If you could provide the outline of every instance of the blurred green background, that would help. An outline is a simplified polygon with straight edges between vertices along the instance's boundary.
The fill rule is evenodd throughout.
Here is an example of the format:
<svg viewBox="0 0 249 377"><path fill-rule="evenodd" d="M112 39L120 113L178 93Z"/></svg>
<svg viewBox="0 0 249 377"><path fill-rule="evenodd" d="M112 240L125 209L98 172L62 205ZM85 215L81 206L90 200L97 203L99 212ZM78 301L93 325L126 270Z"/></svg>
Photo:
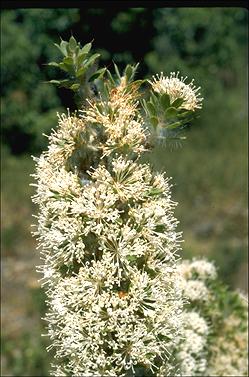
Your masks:
<svg viewBox="0 0 249 377"><path fill-rule="evenodd" d="M175 214L180 221L179 228L184 234L182 257L203 256L216 261L221 278L232 287L247 291L247 159L248 143L247 94L248 14L244 8L106 8L100 9L94 8L70 9L27 9L3 10L1 14L1 49L2 53L1 76L1 115L2 119L1 154L2 183L1 187L2 221L1 235L2 259L2 376L48 376L49 357L44 349L48 339L39 335L45 332L42 317L45 310L44 295L37 281L40 277L35 271L35 266L39 264L39 255L35 250L36 244L30 233L30 224L36 222L32 215L36 210L30 200L33 190L29 185L34 168L31 154L38 156L47 144L46 135L57 123L56 112L74 107L72 96L65 89L56 89L43 81L61 77L54 69L44 64L58 58L58 52L53 43L58 43L61 37L68 40L71 34L84 44L94 39L93 48L102 54L101 64L112 68L113 59L122 69L127 63L140 62L138 77L149 77L153 74L162 71L166 74L179 70L183 76L193 77L202 90L204 105L199 118L185 133L188 139L181 144L158 146L149 158L155 169L164 170L172 177L173 199L179 203Z"/></svg>

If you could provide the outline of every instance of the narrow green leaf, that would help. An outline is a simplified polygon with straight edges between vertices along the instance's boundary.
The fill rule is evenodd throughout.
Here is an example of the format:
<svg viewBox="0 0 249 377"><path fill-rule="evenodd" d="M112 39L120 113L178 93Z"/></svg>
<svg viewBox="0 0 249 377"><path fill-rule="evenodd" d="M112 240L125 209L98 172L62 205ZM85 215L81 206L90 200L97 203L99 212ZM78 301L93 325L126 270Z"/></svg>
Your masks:
<svg viewBox="0 0 249 377"><path fill-rule="evenodd" d="M162 190L157 188L153 188L151 189L147 192L147 196L154 196L162 194Z"/></svg>
<svg viewBox="0 0 249 377"><path fill-rule="evenodd" d="M156 107L158 103L158 99L156 95L153 93L152 92L150 99L150 100L154 105Z"/></svg>
<svg viewBox="0 0 249 377"><path fill-rule="evenodd" d="M69 89L72 84L72 81L70 80L64 79L66 80L61 80L60 82L60 86L63 87L68 88Z"/></svg>
<svg viewBox="0 0 249 377"><path fill-rule="evenodd" d="M97 53L95 54L94 54L89 58L85 64L85 67L88 67L94 63L96 59L101 55Z"/></svg>
<svg viewBox="0 0 249 377"><path fill-rule="evenodd" d="M54 44L65 57L67 55L67 51L66 48L67 42L63 41L59 44L61 45L59 45L56 43L54 43Z"/></svg>
<svg viewBox="0 0 249 377"><path fill-rule="evenodd" d="M115 70L117 77L118 75L119 80L121 80L121 76L118 68L116 64L114 63L113 62Z"/></svg>
<svg viewBox="0 0 249 377"><path fill-rule="evenodd" d="M83 62L87 55L87 53L82 53L82 52L78 55L77 60L77 64L80 66Z"/></svg>
<svg viewBox="0 0 249 377"><path fill-rule="evenodd" d="M145 100L146 99L141 99L141 105L147 115L149 115L149 112L147 108L147 104Z"/></svg>
<svg viewBox="0 0 249 377"><path fill-rule="evenodd" d="M170 98L168 94L166 93L165 93L160 97L160 101L163 108L166 109L170 106Z"/></svg>
<svg viewBox="0 0 249 377"><path fill-rule="evenodd" d="M54 43L54 47L55 45L61 52L61 46L56 43Z"/></svg>
<svg viewBox="0 0 249 377"><path fill-rule="evenodd" d="M80 49L80 47L81 46L77 45L74 51L74 52L76 56L77 57L79 53Z"/></svg>
<svg viewBox="0 0 249 377"><path fill-rule="evenodd" d="M154 105L150 102L147 102L147 107L151 116L155 116L156 114L156 109Z"/></svg>
<svg viewBox="0 0 249 377"><path fill-rule="evenodd" d="M149 310L155 310L155 307L148 304L143 303L143 308Z"/></svg>
<svg viewBox="0 0 249 377"><path fill-rule="evenodd" d="M137 260L137 257L133 255L128 255L127 258L128 261L133 262Z"/></svg>
<svg viewBox="0 0 249 377"><path fill-rule="evenodd" d="M127 65L125 69L125 72L124 72L127 79L127 82L129 82L130 78L131 78L133 73L133 69L131 65Z"/></svg>
<svg viewBox="0 0 249 377"><path fill-rule="evenodd" d="M77 46L77 42L73 36L71 36L69 40L69 47L71 51L74 51L75 50Z"/></svg>
<svg viewBox="0 0 249 377"><path fill-rule="evenodd" d="M67 66L62 62L58 64L58 66L60 69L66 71L64 72L69 72L69 70L68 66Z"/></svg>
<svg viewBox="0 0 249 377"><path fill-rule="evenodd" d="M182 105L182 104L184 101L184 99L182 98L178 98L170 105L173 107L177 108Z"/></svg>
<svg viewBox="0 0 249 377"><path fill-rule="evenodd" d="M126 86L125 91L127 93L132 89L138 89L144 81L145 80L137 80L132 82L131 82Z"/></svg>
<svg viewBox="0 0 249 377"><path fill-rule="evenodd" d="M177 110L173 107L169 107L165 112L166 117L172 117L176 116L177 112Z"/></svg>
<svg viewBox="0 0 249 377"><path fill-rule="evenodd" d="M60 47L62 52L66 57L68 54L67 50L68 44L68 42L63 40L62 40L60 44Z"/></svg>
<svg viewBox="0 0 249 377"><path fill-rule="evenodd" d="M86 67L84 66L82 67L78 70L77 69L76 76L77 78L82 76L85 72L86 71Z"/></svg>
<svg viewBox="0 0 249 377"><path fill-rule="evenodd" d="M81 85L76 83L72 85L71 84L70 89L71 89L75 91L79 89L80 86Z"/></svg>
<svg viewBox="0 0 249 377"><path fill-rule="evenodd" d="M88 54L91 49L92 45L92 43L87 43L86 46L85 44L81 50L81 54Z"/></svg>
<svg viewBox="0 0 249 377"><path fill-rule="evenodd" d="M69 87L73 84L72 83L71 81L66 79L67 80L50 80L49 82L53 84L58 85L61 87L71 88Z"/></svg>
<svg viewBox="0 0 249 377"><path fill-rule="evenodd" d="M133 70L133 74L131 78L133 79L134 76L138 68L140 63L138 63L134 66L132 66ZM145 79L144 81L146 81Z"/></svg>
<svg viewBox="0 0 249 377"><path fill-rule="evenodd" d="M145 298L144 299L145 304L146 303L150 303L151 304L156 302L156 300L155 299Z"/></svg>
<svg viewBox="0 0 249 377"><path fill-rule="evenodd" d="M156 128L158 124L158 120L157 117L152 117L151 116L150 121L154 128L155 127Z"/></svg>
<svg viewBox="0 0 249 377"><path fill-rule="evenodd" d="M69 65L73 65L73 61L72 57L68 57L70 56L66 57L63 59L63 63Z"/></svg>
<svg viewBox="0 0 249 377"><path fill-rule="evenodd" d="M182 125L182 123L180 122L176 122L172 123L166 126L168 127L165 128L170 129L174 129Z"/></svg>
<svg viewBox="0 0 249 377"><path fill-rule="evenodd" d="M59 64L55 62L51 62L46 65L51 66L53 66L58 67L59 65Z"/></svg>
<svg viewBox="0 0 249 377"><path fill-rule="evenodd" d="M140 86L145 82L146 82L145 78L144 80L137 80L132 83L133 86L135 86L135 85L139 87Z"/></svg>
<svg viewBox="0 0 249 377"><path fill-rule="evenodd" d="M159 233L163 233L165 230L165 225L161 224L160 224L155 227L155 231Z"/></svg>
<svg viewBox="0 0 249 377"><path fill-rule="evenodd" d="M194 112L190 110L185 111L183 110L182 112L178 112L177 117L180 118L184 118L188 116Z"/></svg>
<svg viewBox="0 0 249 377"><path fill-rule="evenodd" d="M109 79L111 83L111 84L115 86L115 80L114 80L112 75L110 71L107 69L107 72L106 70Z"/></svg>
<svg viewBox="0 0 249 377"><path fill-rule="evenodd" d="M109 91L108 85L105 83L104 82L103 89L104 89L103 92L104 95L107 100L108 100L110 96Z"/></svg>
<svg viewBox="0 0 249 377"><path fill-rule="evenodd" d="M52 84L59 85L60 84L60 80L49 80L48 82Z"/></svg>
<svg viewBox="0 0 249 377"><path fill-rule="evenodd" d="M88 81L90 82L94 81L94 80L99 78L102 77L106 70L106 68L101 68L103 69L100 69L93 74L89 79Z"/></svg>
<svg viewBox="0 0 249 377"><path fill-rule="evenodd" d="M109 96L109 95L106 83L105 84L104 80L100 80L98 84L98 89L101 94L101 96L104 100L108 100Z"/></svg>

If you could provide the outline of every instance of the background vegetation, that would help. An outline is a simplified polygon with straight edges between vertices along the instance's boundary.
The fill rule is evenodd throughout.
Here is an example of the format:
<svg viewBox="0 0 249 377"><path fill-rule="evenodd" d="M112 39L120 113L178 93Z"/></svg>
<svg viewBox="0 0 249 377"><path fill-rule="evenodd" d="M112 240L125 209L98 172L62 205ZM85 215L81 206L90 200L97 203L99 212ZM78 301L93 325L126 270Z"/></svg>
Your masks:
<svg viewBox="0 0 249 377"><path fill-rule="evenodd" d="M29 185L34 167L30 154L37 155L46 147L47 140L42 134L47 134L57 123L56 112L74 107L72 96L67 90L53 87L43 82L60 77L57 71L44 64L57 59L59 52L52 44L73 35L84 44L94 39L94 49L102 54L101 64L111 69L113 60L123 68L127 63L140 62L138 76L143 77L162 71L166 74L179 70L183 76L194 77L197 84L201 85L205 104L200 117L186 133L187 139L182 146L169 144L158 146L150 158L156 169L165 170L172 179L174 200L179 202L176 215L180 221L179 230L184 231L183 257L205 256L216 261L221 277L232 287L247 290L247 180L247 47L248 43L247 26L248 22L246 10L241 8L128 8L120 9L110 8L88 9L27 9L3 10L1 16L1 45L2 49L1 80L2 87L1 98L2 133L1 137L2 199L2 319L2 376L44 376L48 374L49 357L45 350L46 338L40 338L44 325L40 318L45 309L43 293L37 282L38 276L34 266L39 264L39 256L35 251L35 243L30 234L30 224L35 222L31 215L36 211L30 200L33 190Z"/></svg>

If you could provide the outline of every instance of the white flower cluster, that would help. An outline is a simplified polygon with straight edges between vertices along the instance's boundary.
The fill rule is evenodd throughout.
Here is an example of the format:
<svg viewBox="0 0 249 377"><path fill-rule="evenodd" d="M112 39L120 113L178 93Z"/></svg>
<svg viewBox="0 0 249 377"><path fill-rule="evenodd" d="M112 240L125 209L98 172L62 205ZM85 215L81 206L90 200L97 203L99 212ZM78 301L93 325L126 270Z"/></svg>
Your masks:
<svg viewBox="0 0 249 377"><path fill-rule="evenodd" d="M183 339L178 346L176 352L180 367L182 376L193 376L204 375L207 368L207 343L210 330L210 325L203 316L199 313L198 305L208 305L208 301L210 296L210 292L207 286L207 281L212 280L216 278L216 270L213 264L203 259L195 260L190 261L188 260L181 261L178 268L181 278L181 283L184 296L188 303L186 311L183 314L183 330L182 335Z"/></svg>
<svg viewBox="0 0 249 377"><path fill-rule="evenodd" d="M86 110L82 111L81 117L87 123L89 123L103 127L106 140L101 145L104 155L110 155L115 151L119 153L131 151L138 154L145 151L146 134L143 125L143 121L138 109L138 102L136 99L138 95L135 91L127 91L125 79L123 77L120 84L117 88L113 89L109 101L100 103L92 102L89 101L89 106Z"/></svg>
<svg viewBox="0 0 249 377"><path fill-rule="evenodd" d="M209 293L208 289L206 285L206 280L211 279L211 280L215 279L217 275L216 270L213 264L203 259L195 260L191 261L187 260L182 261L178 268L180 273L183 278L183 289L184 295L188 300L193 301L208 301L209 297Z"/></svg>
<svg viewBox="0 0 249 377"><path fill-rule="evenodd" d="M194 79L188 84L185 83L187 77L183 78L183 77L179 78L179 72L175 73L176 72L171 72L170 77L164 75L162 71L160 75L153 76L153 81L149 81L152 86L153 90L158 93L163 94L165 93L169 95L171 104L177 99L182 98L183 102L180 107L187 110L194 110L202 107L202 102L203 98L201 98L198 92L200 89L200 87L196 88L193 83Z"/></svg>
<svg viewBox="0 0 249 377"><path fill-rule="evenodd" d="M240 307L240 311L242 308L243 314L238 315L238 313L232 313L224 319L221 330L210 348L211 356L206 374L213 376L248 376L248 300L239 293L237 297L239 299Z"/></svg>
<svg viewBox="0 0 249 377"><path fill-rule="evenodd" d="M176 232L177 220L172 216L176 204L171 200L169 181L161 174L153 174L149 165L139 163L134 155L143 151L146 138L137 112L135 99L124 91L124 85L122 81L108 103L108 108L112 110L108 114L100 112L101 104L91 106L80 118L70 115L60 117L59 127L49 138L49 149L37 159L37 192L33 199L39 206L38 228L35 234L38 238L43 264L40 268L47 291L49 310L46 316L51 344L50 348L54 348L56 362L52 373L56 376L118 376L134 375L138 369L147 375L153 373L160 376L171 368L170 354L179 341L182 324L182 290L178 281L179 274L176 265L176 253L179 248L180 234ZM82 164L81 155L89 157L89 149L98 160L97 166ZM124 143L134 154L130 159L124 153ZM95 142L96 148L91 149Z"/></svg>

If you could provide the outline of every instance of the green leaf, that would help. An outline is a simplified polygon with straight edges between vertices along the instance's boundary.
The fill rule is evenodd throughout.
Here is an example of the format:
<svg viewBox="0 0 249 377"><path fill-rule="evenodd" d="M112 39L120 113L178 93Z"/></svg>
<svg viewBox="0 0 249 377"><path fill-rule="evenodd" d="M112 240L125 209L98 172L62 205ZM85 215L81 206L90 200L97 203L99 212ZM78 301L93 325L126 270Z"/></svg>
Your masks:
<svg viewBox="0 0 249 377"><path fill-rule="evenodd" d="M81 54L88 54L91 49L92 45L91 41L90 43L87 43L86 46L85 44L81 50Z"/></svg>
<svg viewBox="0 0 249 377"><path fill-rule="evenodd" d="M107 69L107 74L109 79L111 83L111 84L115 86L115 81L110 71L108 70Z"/></svg>
<svg viewBox="0 0 249 377"><path fill-rule="evenodd" d="M125 92L127 93L132 89L138 89L144 81L145 80L135 80L137 81L130 82L125 88Z"/></svg>
<svg viewBox="0 0 249 377"><path fill-rule="evenodd" d="M66 57L63 59L63 63L69 65L73 65L73 61L72 57L68 57L70 56Z"/></svg>
<svg viewBox="0 0 249 377"><path fill-rule="evenodd" d="M163 191L161 189L157 188L153 188L149 190L146 194L148 196L156 196L162 194Z"/></svg>
<svg viewBox="0 0 249 377"><path fill-rule="evenodd" d="M79 89L80 85L81 84L76 83L70 86L71 91L72 90L75 91Z"/></svg>
<svg viewBox="0 0 249 377"><path fill-rule="evenodd" d="M72 86L72 81L67 79L63 80L60 81L60 86L63 87L70 89L71 84Z"/></svg>
<svg viewBox="0 0 249 377"><path fill-rule="evenodd" d="M170 98L168 94L166 93L165 93L161 96L160 100L161 104L164 109L167 109L170 105Z"/></svg>
<svg viewBox="0 0 249 377"><path fill-rule="evenodd" d="M67 51L66 47L68 43L64 41L61 41L60 45L59 45L56 43L54 43L54 44L64 56L67 56Z"/></svg>
<svg viewBox="0 0 249 377"><path fill-rule="evenodd" d="M85 64L85 67L89 67L88 66L93 64L95 61L95 60L101 55L97 53L95 54L94 54L89 58Z"/></svg>
<svg viewBox="0 0 249 377"><path fill-rule="evenodd" d="M177 112L177 110L173 107L169 107L165 112L166 117L172 117L176 116Z"/></svg>
<svg viewBox="0 0 249 377"><path fill-rule="evenodd" d="M80 50L80 46L78 45L77 45L74 52L77 57L78 55Z"/></svg>
<svg viewBox="0 0 249 377"><path fill-rule="evenodd" d="M139 87L145 82L146 82L145 78L144 80L137 80L132 82L131 85Z"/></svg>
<svg viewBox="0 0 249 377"><path fill-rule="evenodd" d="M180 122L175 122L173 123L172 123L168 125L167 124L167 129L174 129L182 125L182 123Z"/></svg>
<svg viewBox="0 0 249 377"><path fill-rule="evenodd" d="M102 77L106 70L106 68L101 68L103 69L100 69L93 74L89 79L88 81L91 82L101 77Z"/></svg>
<svg viewBox="0 0 249 377"><path fill-rule="evenodd" d="M148 109L151 116L155 116L156 114L156 109L154 105L150 102L146 102L148 103L146 104Z"/></svg>
<svg viewBox="0 0 249 377"><path fill-rule="evenodd" d="M59 80L49 80L48 82L52 84L59 85L61 81Z"/></svg>
<svg viewBox="0 0 249 377"><path fill-rule="evenodd" d="M51 66L59 67L59 64L55 62L51 62L46 65Z"/></svg>
<svg viewBox="0 0 249 377"><path fill-rule="evenodd" d="M60 44L60 48L62 53L66 56L68 55L67 49L68 45L68 42L67 42L63 40L62 40Z"/></svg>
<svg viewBox="0 0 249 377"><path fill-rule="evenodd" d="M134 66L132 66L133 70L132 76L131 79L133 79L136 72L140 63L138 63ZM147 80L142 80L145 81Z"/></svg>
<svg viewBox="0 0 249 377"><path fill-rule="evenodd" d="M121 80L121 76L118 68L116 64L114 63L113 62L115 70L117 77L118 75L119 80Z"/></svg>
<svg viewBox="0 0 249 377"><path fill-rule="evenodd" d="M143 299L144 303L150 303L151 304L156 302L156 300L155 299L145 298L144 297L144 301Z"/></svg>
<svg viewBox="0 0 249 377"><path fill-rule="evenodd" d="M185 111L187 110L183 110L180 112L178 112L177 117L180 118L184 118L188 116L189 116L189 115L194 113L193 111L189 110Z"/></svg>
<svg viewBox="0 0 249 377"><path fill-rule="evenodd" d="M165 230L165 225L161 224L158 225L156 225L155 230L155 231L159 233L163 233Z"/></svg>
<svg viewBox="0 0 249 377"><path fill-rule="evenodd" d="M86 69L86 67L85 66L81 67L76 73L76 76L77 78L81 76L85 73Z"/></svg>
<svg viewBox="0 0 249 377"><path fill-rule="evenodd" d="M86 57L87 55L87 53L80 53L77 58L77 64L80 66Z"/></svg>
<svg viewBox="0 0 249 377"><path fill-rule="evenodd" d="M182 98L178 98L170 105L173 107L177 108L182 105L182 104L184 101L184 99Z"/></svg>
<svg viewBox="0 0 249 377"><path fill-rule="evenodd" d="M150 99L150 101L154 104L155 108L158 104L158 97L153 93L152 92Z"/></svg>
<svg viewBox="0 0 249 377"><path fill-rule="evenodd" d="M59 85L61 87L71 88L69 87L73 84L72 83L71 81L66 79L67 80L51 80L48 82L52 84Z"/></svg>
<svg viewBox="0 0 249 377"><path fill-rule="evenodd" d="M125 69L124 74L126 76L127 82L132 82L133 79L136 71L139 65L139 63L135 64L137 65L132 65L128 64Z"/></svg>
<svg viewBox="0 0 249 377"><path fill-rule="evenodd" d="M137 260L137 257L133 255L128 255L127 258L128 261L133 262Z"/></svg>
<svg viewBox="0 0 249 377"><path fill-rule="evenodd" d="M66 71L64 72L69 72L69 67L65 64L62 62L61 61L58 65L60 69Z"/></svg>
<svg viewBox="0 0 249 377"><path fill-rule="evenodd" d="M56 43L53 44L58 48L61 53L62 51L60 45L59 45Z"/></svg>
<svg viewBox="0 0 249 377"><path fill-rule="evenodd" d="M141 105L147 115L149 115L148 109L147 108L147 104L145 100L146 99L141 99Z"/></svg>
<svg viewBox="0 0 249 377"><path fill-rule="evenodd" d="M144 303L143 304L143 308L149 310L155 310L155 307L151 305Z"/></svg>
<svg viewBox="0 0 249 377"><path fill-rule="evenodd" d="M127 81L128 83L131 77L132 77L133 71L133 67L131 65L127 65L125 69L125 72L124 73L127 79Z"/></svg>
<svg viewBox="0 0 249 377"><path fill-rule="evenodd" d="M73 36L71 36L69 40L69 47L71 51L74 51L75 50L77 46L77 42Z"/></svg>
<svg viewBox="0 0 249 377"><path fill-rule="evenodd" d="M98 84L98 87L99 91L101 94L104 100L108 100L109 96L108 88L106 84L103 80L100 80Z"/></svg>
<svg viewBox="0 0 249 377"><path fill-rule="evenodd" d="M156 128L158 124L158 120L156 116L155 118L154 116L150 118L150 121L154 128L155 127Z"/></svg>

